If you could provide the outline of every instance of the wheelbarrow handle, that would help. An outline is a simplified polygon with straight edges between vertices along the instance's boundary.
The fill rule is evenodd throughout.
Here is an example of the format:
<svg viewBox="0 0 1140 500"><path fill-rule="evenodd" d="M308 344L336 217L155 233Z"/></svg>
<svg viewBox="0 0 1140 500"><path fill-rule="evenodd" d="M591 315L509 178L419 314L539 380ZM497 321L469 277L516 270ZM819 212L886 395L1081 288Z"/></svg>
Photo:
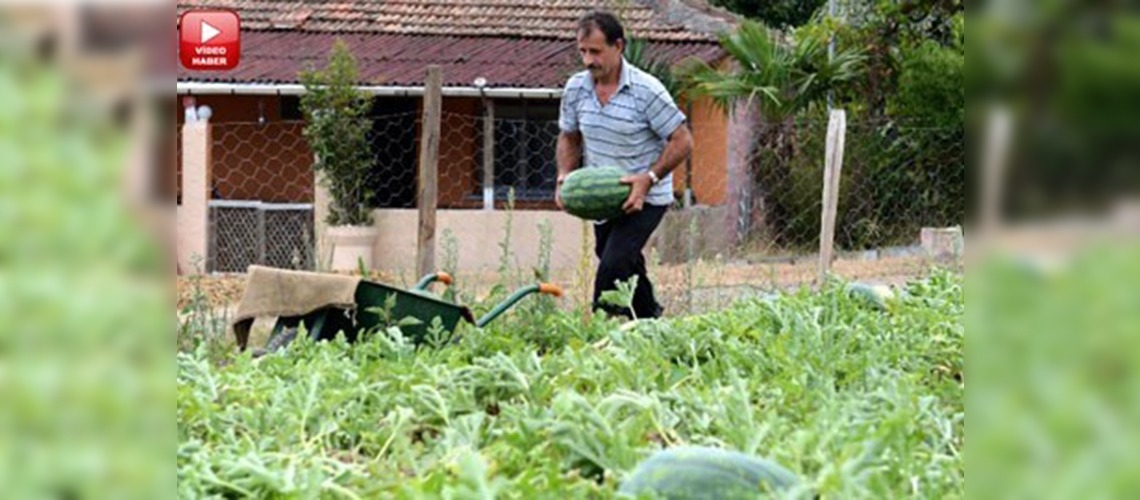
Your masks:
<svg viewBox="0 0 1140 500"><path fill-rule="evenodd" d="M539 288L538 293L550 295L556 297L562 297L563 293L562 288L555 284L547 283L538 284Z"/></svg>
<svg viewBox="0 0 1140 500"><path fill-rule="evenodd" d="M431 284L436 281L442 282L446 285L450 285L453 283L453 279L447 272L437 272L437 273L425 275L421 280L414 285L413 289L418 290L425 290Z"/></svg>
<svg viewBox="0 0 1140 500"><path fill-rule="evenodd" d="M476 326L480 328L484 327L523 298L530 294L535 293L550 295L556 297L561 297L563 293L562 289L558 285L547 283L541 283L527 286L520 289L506 299L481 318L476 321Z"/></svg>

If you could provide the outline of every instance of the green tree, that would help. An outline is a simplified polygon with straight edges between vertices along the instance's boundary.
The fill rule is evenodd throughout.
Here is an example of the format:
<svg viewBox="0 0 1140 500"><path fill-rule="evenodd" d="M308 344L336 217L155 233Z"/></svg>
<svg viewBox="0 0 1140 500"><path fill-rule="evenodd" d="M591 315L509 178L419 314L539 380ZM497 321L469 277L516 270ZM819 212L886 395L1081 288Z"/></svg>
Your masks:
<svg viewBox="0 0 1140 500"><path fill-rule="evenodd" d="M837 47L859 47L866 56L865 77L848 87L844 94L836 97L855 114L864 113L871 118L881 118L887 115L887 100L898 92L898 80L907 56L916 53L911 49L930 41L942 47L953 48L964 55L964 49L960 42L964 35L961 14L965 8L962 0L865 0L845 4L841 22L822 23L812 28L822 31L819 36L834 36Z"/></svg>
<svg viewBox="0 0 1140 500"><path fill-rule="evenodd" d="M826 4L826 0L712 0L713 4L749 18L762 21L770 26L781 28L797 27L808 23L816 12Z"/></svg>
<svg viewBox="0 0 1140 500"><path fill-rule="evenodd" d="M856 143L852 149L849 178L856 184L853 189L864 196L842 214L841 221L849 228L840 244L848 248L858 248L888 244L905 244L913 240L922 226L947 226L964 223L966 197L964 53L929 40L921 44L902 48L900 71L895 84L896 91L887 98L887 119L864 126L851 127L847 143Z"/></svg>
<svg viewBox="0 0 1140 500"><path fill-rule="evenodd" d="M652 52L649 43L643 39L631 37L626 46L624 54L625 59L632 65L645 71L658 79L675 100L680 99L684 93L683 83L677 76L670 61Z"/></svg>
<svg viewBox="0 0 1140 500"><path fill-rule="evenodd" d="M370 106L370 96L358 88L356 61L346 44L340 39L333 46L326 68L317 71L307 70L301 72L300 79L306 91L301 98L301 108L306 122L303 133L316 157L313 170L325 173L325 180L331 199L327 221L331 225L347 225L362 226L371 224L372 193L366 184L375 160L370 148L368 135L371 125L367 117Z"/></svg>
<svg viewBox="0 0 1140 500"><path fill-rule="evenodd" d="M753 185L756 195L752 199L752 213L756 214L759 207L764 206L764 222L772 231L771 238L789 236L785 230L794 214L786 199L793 190L789 159L796 155L795 116L825 101L829 91L842 87L858 77L862 60L860 53L849 49L839 51L829 59L826 39L798 29L786 34L771 30L760 22L746 21L736 30L721 37L721 43L734 63L734 68L726 71L717 70L701 60L688 59L678 71L689 93L694 97L707 96L723 108L731 109L742 105L759 111L762 121L752 165Z"/></svg>

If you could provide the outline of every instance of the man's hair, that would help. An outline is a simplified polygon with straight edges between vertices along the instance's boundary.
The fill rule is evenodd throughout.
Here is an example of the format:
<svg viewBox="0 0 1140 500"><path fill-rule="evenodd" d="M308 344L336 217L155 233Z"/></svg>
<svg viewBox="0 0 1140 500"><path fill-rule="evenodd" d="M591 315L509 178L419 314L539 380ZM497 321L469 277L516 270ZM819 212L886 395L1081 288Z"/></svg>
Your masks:
<svg viewBox="0 0 1140 500"><path fill-rule="evenodd" d="M620 40L625 41L624 29L619 20L612 13L604 11L592 11L582 16L578 22L578 33L588 35L592 30L597 29L603 33L607 44L613 47Z"/></svg>

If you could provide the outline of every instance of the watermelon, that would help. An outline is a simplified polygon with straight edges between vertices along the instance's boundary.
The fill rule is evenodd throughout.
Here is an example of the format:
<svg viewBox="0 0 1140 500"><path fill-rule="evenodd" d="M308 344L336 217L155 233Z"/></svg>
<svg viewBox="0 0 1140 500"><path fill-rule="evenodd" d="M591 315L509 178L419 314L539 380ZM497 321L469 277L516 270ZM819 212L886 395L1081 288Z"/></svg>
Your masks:
<svg viewBox="0 0 1140 500"><path fill-rule="evenodd" d="M876 284L856 282L848 285L847 290L848 294L854 298L884 311L890 310L891 304L895 302L896 296L889 286L881 284Z"/></svg>
<svg viewBox="0 0 1140 500"><path fill-rule="evenodd" d="M621 178L629 173L620 167L587 167L575 170L568 175L561 186L562 202L567 213L586 220L606 220L623 215L622 206L631 192L631 186L620 182Z"/></svg>
<svg viewBox="0 0 1140 500"><path fill-rule="evenodd" d="M733 451L707 447L682 446L656 452L638 466L619 488L619 493L632 498L688 499L703 498L725 499L758 498L766 494L778 494L799 484L799 477L779 465L768 460Z"/></svg>

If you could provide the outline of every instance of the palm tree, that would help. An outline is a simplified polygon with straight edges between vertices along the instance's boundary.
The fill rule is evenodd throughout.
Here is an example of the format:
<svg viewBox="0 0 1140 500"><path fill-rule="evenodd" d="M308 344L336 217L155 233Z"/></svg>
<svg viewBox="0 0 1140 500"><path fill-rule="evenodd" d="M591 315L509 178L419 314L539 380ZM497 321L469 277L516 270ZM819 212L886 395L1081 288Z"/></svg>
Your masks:
<svg viewBox="0 0 1140 500"><path fill-rule="evenodd" d="M675 74L672 63L664 58L652 53L649 43L643 39L635 37L631 37L625 47L624 57L632 65L643 70L658 79L669 93L676 100L680 100L683 94L683 83Z"/></svg>
<svg viewBox="0 0 1140 500"><path fill-rule="evenodd" d="M707 96L724 109L731 110L740 105L758 111L762 121L757 148L750 156L753 184L745 195L751 199L751 190L759 190L758 195L749 204L753 218L762 213L765 223L770 225L775 235L782 235L789 216L785 207L773 198L789 191L789 161L795 154L794 118L824 101L829 91L837 89L858 77L863 56L852 50L838 51L829 59L826 40L801 29L785 34L769 29L758 21L746 20L734 31L721 36L720 42L734 64L732 69L721 71L698 59L687 59L678 70L678 76L686 92L695 97ZM753 222L750 216L745 222L742 237L747 237Z"/></svg>

